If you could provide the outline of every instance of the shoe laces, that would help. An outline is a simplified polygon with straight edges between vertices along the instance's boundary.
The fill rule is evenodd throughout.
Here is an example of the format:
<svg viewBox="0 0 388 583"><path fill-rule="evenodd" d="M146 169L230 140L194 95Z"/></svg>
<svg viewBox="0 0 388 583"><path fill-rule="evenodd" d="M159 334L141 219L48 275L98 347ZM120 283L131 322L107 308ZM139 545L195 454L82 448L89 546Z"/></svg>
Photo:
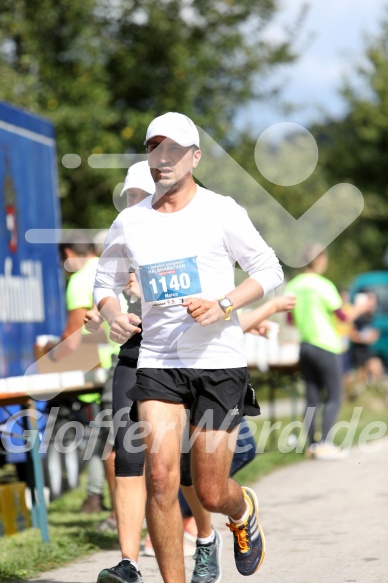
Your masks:
<svg viewBox="0 0 388 583"><path fill-rule="evenodd" d="M134 571L137 572L137 570L133 564L128 560L121 560L116 566L111 569L121 576L124 571L125 574L125 571L129 569ZM139 574L140 576L140 572L138 572Z"/></svg>
<svg viewBox="0 0 388 583"><path fill-rule="evenodd" d="M226 525L233 534L236 542L241 552L246 552L250 550L249 541L250 543L250 538L248 530L248 519L247 521L239 525L231 523Z"/></svg>
<svg viewBox="0 0 388 583"><path fill-rule="evenodd" d="M198 575L202 576L208 574L208 563L211 550L211 546L199 545L196 550L193 559L196 561L196 565L195 569Z"/></svg>
<svg viewBox="0 0 388 583"><path fill-rule="evenodd" d="M127 561L121 560L117 565L112 568L112 570L119 570L117 571L124 569L131 564L129 561Z"/></svg>

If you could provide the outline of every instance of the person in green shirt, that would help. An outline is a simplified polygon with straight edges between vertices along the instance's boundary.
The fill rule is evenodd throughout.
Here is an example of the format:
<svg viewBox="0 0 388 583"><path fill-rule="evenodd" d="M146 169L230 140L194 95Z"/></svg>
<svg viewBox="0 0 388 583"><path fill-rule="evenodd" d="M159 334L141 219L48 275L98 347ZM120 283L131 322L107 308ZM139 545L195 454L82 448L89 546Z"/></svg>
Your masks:
<svg viewBox="0 0 388 583"><path fill-rule="evenodd" d="M336 319L345 320L356 318L356 313L346 314L342 311L342 299L334 284L322 274L327 270L328 258L326 251L319 245L312 245L306 251L306 266L303 272L291 280L286 287L286 292L295 294L297 299L292 318L299 331L301 341L299 366L306 385L306 427L309 444L308 452L318 459L343 459L349 453L334 446L330 432L336 421L343 394L341 355L341 339L336 327ZM322 403L323 410L321 436L318 442L316 436L316 410Z"/></svg>
<svg viewBox="0 0 388 583"><path fill-rule="evenodd" d="M58 344L54 345L49 343L43 348L53 362L58 362L77 350L81 346L82 335L89 332L84 330L83 322L86 312L94 306L93 293L94 280L98 262L95 245L88 235L78 230L66 232L66 237L59 245L59 251L66 271L71 273L66 290L67 321ZM87 496L82 505L81 512L90 513L104 510L102 496L105 479L105 471L101 456L104 445L102 437L98 436L93 453L88 463ZM101 399L99 392L79 396L78 399L85 404L88 420L93 420L99 412ZM109 369L111 362L111 353L113 349L107 355L104 349L99 355L102 365Z"/></svg>

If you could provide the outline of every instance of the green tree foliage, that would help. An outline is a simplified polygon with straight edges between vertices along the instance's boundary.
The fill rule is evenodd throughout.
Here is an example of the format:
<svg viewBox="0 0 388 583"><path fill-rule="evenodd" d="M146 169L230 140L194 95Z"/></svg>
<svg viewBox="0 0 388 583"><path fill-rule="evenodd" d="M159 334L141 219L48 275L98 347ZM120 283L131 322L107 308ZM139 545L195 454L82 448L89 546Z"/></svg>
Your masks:
<svg viewBox="0 0 388 583"><path fill-rule="evenodd" d="M364 63L356 68L357 81L347 82L342 89L342 94L347 103L348 113L343 119L315 127L313 130L319 137L321 145L321 156L327 182L350 182L359 188L364 195L365 205L361 217L333 244L338 269L342 268L342 280L346 274L352 274L371 269L381 269L384 252L388 244L388 182L385 164L388 154L388 20L381 24L381 31L377 37L369 41L365 51Z"/></svg>
<svg viewBox="0 0 388 583"><path fill-rule="evenodd" d="M345 82L341 92L347 104L347 113L342 119L328 120L309 128L316 140L319 148L319 159L317 167L310 177L296 186L281 186L271 183L263 177L256 165L254 155L256 140L249 136L240 140L237 148L233 148L229 151L237 161L282 205L297 219L301 216L332 186L339 183L350 183L359 188L364 197L365 205L362 213L328 248L330 260L327 275L341 288L347 288L356 274L365 271L387 268L382 261L388 245L388 183L385 162L388 156L388 20L381 24L381 32L367 44L362 65L358 66L348 73L350 81ZM248 208L249 213L264 236L276 229L281 230L281 224L275 225L272 217L265 213L266 209L250 190L240 194L242 203ZM285 266L286 275L293 275L295 271ZM332 220L336 220L334 208ZM283 235L286 239L288 234L284 231ZM292 164L292 153L289 160Z"/></svg>
<svg viewBox="0 0 388 583"><path fill-rule="evenodd" d="M122 180L125 170L99 170L90 168L87 157L94 153L143 152L142 142L147 125L154 116L169 110L183 111L220 141L228 134L236 110L253 98L263 98L263 90L257 88L257 78L265 79L277 64L283 64L295 58L291 46L291 37L286 41L263 41L263 32L278 10L278 0L191 0L81 0L3 0L0 5L0 98L47 116L56 124L59 161L64 154L75 153L81 157L82 163L78 169L65 169L59 163L63 221L65 225L88 227L105 227L116 214L112 201L112 193L115 185Z"/></svg>
<svg viewBox="0 0 388 583"><path fill-rule="evenodd" d="M296 147L300 133L293 131L284 135L274 144L272 165L279 169L280 175L286 178L290 176L300 176L300 181L295 180L295 185L283 185L272 182L264 176L261 170L266 171L270 162L255 154L257 137L247 136L241 136L238 146L230 148L229 152L233 157L260 186L256 189L249 180L246 186L243 180L235 181L233 197L247 209L250 217L266 241L283 257L285 249L295 250L295 259L300 258L300 252L304 241L309 242L315 241L315 235L319 234L320 230L325 231L326 224L318 225L318 232L313 231L317 223L312 224L313 230L303 229L296 242L294 234L287 229L287 222L283 218L283 213L279 211L278 204L295 219L302 217L322 196L334 184L327 179L324 166L321 159L310 175L304 170L305 159L301 150ZM284 263L283 267L287 278L295 276L295 269ZM334 262L329 265L328 275L332 277L337 275ZM234 180L230 177L229 184L225 184L219 191L224 192ZM335 220L335 209L333 209L333 215L325 220ZM268 199L261 189L270 195ZM300 172L294 172L299 166ZM318 143L317 135L313 135Z"/></svg>

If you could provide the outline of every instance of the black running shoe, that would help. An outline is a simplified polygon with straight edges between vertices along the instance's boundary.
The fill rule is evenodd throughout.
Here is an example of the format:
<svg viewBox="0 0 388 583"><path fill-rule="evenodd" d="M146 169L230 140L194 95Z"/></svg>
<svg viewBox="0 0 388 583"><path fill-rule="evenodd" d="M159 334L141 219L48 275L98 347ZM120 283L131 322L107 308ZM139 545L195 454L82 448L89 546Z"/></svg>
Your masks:
<svg viewBox="0 0 388 583"><path fill-rule="evenodd" d="M194 571L192 576L191 583L219 583L222 577L220 561L222 546L222 539L216 530L215 533L215 540L211 543L202 545L197 542L197 547L194 555L195 565Z"/></svg>
<svg viewBox="0 0 388 583"><path fill-rule="evenodd" d="M265 554L265 541L263 533L258 520L258 504L255 492L251 488L243 487L243 494L249 506L249 515L247 520L240 524L236 524L232 523L227 525L233 534L234 538L234 552L236 565L237 569L242 575L247 576L251 575L257 571L263 562Z"/></svg>
<svg viewBox="0 0 388 583"><path fill-rule="evenodd" d="M97 583L143 583L140 572L136 568L129 560L123 560L114 567L107 569L103 569L99 574L97 581Z"/></svg>

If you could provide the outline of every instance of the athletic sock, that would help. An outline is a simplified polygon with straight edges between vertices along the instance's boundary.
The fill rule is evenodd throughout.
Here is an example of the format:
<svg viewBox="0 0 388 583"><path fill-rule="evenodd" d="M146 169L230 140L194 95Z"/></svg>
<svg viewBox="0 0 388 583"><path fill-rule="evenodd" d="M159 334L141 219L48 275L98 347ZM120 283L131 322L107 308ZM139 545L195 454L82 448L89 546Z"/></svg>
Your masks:
<svg viewBox="0 0 388 583"><path fill-rule="evenodd" d="M238 524L245 522L248 519L249 515L249 510L250 510L247 500L246 503L246 510L242 517L240 519L236 520L230 517L229 518L233 524Z"/></svg>
<svg viewBox="0 0 388 583"><path fill-rule="evenodd" d="M201 545L207 545L213 543L215 539L215 532L213 528L211 535L207 536L209 537L201 538L197 537L197 542Z"/></svg>
<svg viewBox="0 0 388 583"><path fill-rule="evenodd" d="M133 561L133 560L126 557L123 557L122 561L128 561L135 567L138 572L139 570L139 566L137 562Z"/></svg>

